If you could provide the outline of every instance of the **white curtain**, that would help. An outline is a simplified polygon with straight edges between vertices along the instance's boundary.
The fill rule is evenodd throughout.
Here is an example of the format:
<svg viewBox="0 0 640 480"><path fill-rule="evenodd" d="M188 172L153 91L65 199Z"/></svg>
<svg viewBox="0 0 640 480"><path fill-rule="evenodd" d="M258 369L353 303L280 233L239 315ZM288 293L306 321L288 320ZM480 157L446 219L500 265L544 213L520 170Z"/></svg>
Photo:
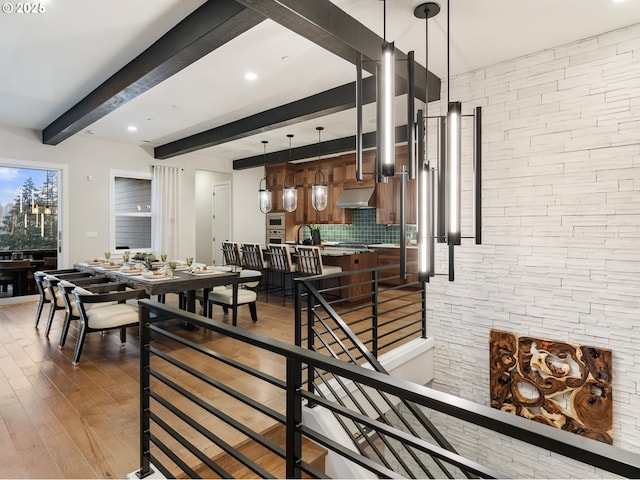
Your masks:
<svg viewBox="0 0 640 480"><path fill-rule="evenodd" d="M155 255L167 254L169 259L178 259L179 250L178 237L180 202L181 175L182 169L175 167L157 165L153 167L152 190L153 231L153 250Z"/></svg>

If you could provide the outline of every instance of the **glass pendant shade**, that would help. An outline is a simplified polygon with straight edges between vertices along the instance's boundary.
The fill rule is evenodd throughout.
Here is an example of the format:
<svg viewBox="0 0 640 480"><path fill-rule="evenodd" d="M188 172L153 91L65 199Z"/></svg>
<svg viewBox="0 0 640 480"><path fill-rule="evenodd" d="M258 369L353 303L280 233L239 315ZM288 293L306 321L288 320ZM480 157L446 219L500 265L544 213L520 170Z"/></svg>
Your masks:
<svg viewBox="0 0 640 480"><path fill-rule="evenodd" d="M328 200L328 189L327 185L325 181L324 174L319 168L315 174L314 178L314 182L312 186L312 204L313 208L317 211L322 211L327 208ZM317 178L321 174L321 179Z"/></svg>
<svg viewBox="0 0 640 480"><path fill-rule="evenodd" d="M314 182L312 185L312 206L317 211L322 211L327 208L328 200L328 188L325 179L324 174L319 167L314 176ZM320 155L321 133L324 127L316 127L318 134L318 162L320 162ZM320 174L321 179L318 178Z"/></svg>
<svg viewBox="0 0 640 480"><path fill-rule="evenodd" d="M269 213L272 209L272 192L266 188L260 188L258 192L259 192L259 208L262 213ZM264 178L260 181L264 180L266 184L266 179Z"/></svg>
<svg viewBox="0 0 640 480"><path fill-rule="evenodd" d="M283 209L287 212L294 212L297 208L298 194L297 189L295 185L295 179L292 173L288 173L285 177L283 188ZM289 140L289 161L291 161L291 141L294 135L289 133L287 136ZM286 181L288 177L291 177L293 181L293 185L288 187Z"/></svg>
<svg viewBox="0 0 640 480"><path fill-rule="evenodd" d="M272 209L272 192L267 188L266 169L266 146L269 141L262 140L263 148L263 160L265 167L264 176L261 180L259 184L259 208L262 213L269 213ZM264 180L264 187L261 185Z"/></svg>
<svg viewBox="0 0 640 480"><path fill-rule="evenodd" d="M283 207L285 211L290 212L294 212L297 207L297 189L295 186L291 187L286 187L286 185L283 189Z"/></svg>
<svg viewBox="0 0 640 480"><path fill-rule="evenodd" d="M328 201L328 188L326 184L313 184L312 189L312 202L313 208L317 211L322 211L326 209Z"/></svg>

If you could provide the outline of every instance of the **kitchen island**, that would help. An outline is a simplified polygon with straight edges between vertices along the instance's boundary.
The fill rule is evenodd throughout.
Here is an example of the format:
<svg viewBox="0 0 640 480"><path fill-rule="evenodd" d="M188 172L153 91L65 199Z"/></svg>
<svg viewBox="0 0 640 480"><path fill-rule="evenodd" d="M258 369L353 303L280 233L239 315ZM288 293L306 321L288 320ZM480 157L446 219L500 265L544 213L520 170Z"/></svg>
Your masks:
<svg viewBox="0 0 640 480"><path fill-rule="evenodd" d="M376 251L366 248L352 248L326 247L321 250L323 264L341 267L343 272L348 272L376 267L378 263ZM370 300L370 295L372 291L372 287L371 282L372 276L371 272L362 272L345 277L342 283L341 298L349 298L356 302L362 302Z"/></svg>

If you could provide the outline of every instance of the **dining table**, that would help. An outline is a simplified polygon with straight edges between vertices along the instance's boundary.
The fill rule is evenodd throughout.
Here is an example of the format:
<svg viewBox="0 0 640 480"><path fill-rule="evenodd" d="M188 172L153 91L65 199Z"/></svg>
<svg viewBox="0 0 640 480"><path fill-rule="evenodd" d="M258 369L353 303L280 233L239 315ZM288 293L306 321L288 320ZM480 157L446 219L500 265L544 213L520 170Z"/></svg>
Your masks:
<svg viewBox="0 0 640 480"><path fill-rule="evenodd" d="M186 269L175 270L172 276L164 276L157 278L147 278L140 272L122 272L119 266L108 266L86 262L80 262L73 265L76 269L98 275L105 276L115 281L122 282L131 288L144 290L149 297L171 293L184 295L185 301L183 306L185 310L195 313L197 292L202 288L203 296L203 316L208 316L208 295L215 286L229 286L233 289L232 319L233 326L237 326L237 305L238 289L241 283L259 280L259 275L255 278L244 276L241 280L239 275L240 269L234 269L222 267L218 269L211 267L204 271L190 271Z"/></svg>

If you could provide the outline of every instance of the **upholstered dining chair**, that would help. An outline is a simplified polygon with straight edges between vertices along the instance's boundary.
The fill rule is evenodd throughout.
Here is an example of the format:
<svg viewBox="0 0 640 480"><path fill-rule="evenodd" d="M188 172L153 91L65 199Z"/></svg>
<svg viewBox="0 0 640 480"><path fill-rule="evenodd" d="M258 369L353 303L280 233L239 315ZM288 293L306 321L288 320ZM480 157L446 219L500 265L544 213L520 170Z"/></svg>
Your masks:
<svg viewBox="0 0 640 480"><path fill-rule="evenodd" d="M55 294L57 290L57 280L64 278L70 279L81 278L86 278L91 276L91 274L74 270L57 270L55 271L38 271L34 273L34 278L37 290L40 295L35 318L35 327L37 328L39 323L43 308L45 304L50 304L50 309L47 324L49 328L56 311L65 309L61 299L57 302L52 301L56 298ZM50 283L56 284L51 287Z"/></svg>
<svg viewBox="0 0 640 480"><path fill-rule="evenodd" d="M284 306L287 294L286 286L288 277L291 284L292 284L292 276L297 270L297 265L293 263L288 245L284 244L270 244L266 246L268 247L270 271L280 275L280 283ZM291 289L290 294L293 295L293 285L291 285Z"/></svg>
<svg viewBox="0 0 640 480"><path fill-rule="evenodd" d="M237 302L237 306L248 305L250 310L251 318L254 323L258 321L256 304L257 296L256 289L262 276L261 271L245 269L239 273L239 278L247 278L251 277L251 281L244 282L240 282L238 286ZM217 286L212 289L208 296L209 307L208 310L208 317L212 318L213 305L218 305L222 307L225 316L228 316L228 309L233 307L233 288L230 286Z"/></svg>
<svg viewBox="0 0 640 480"><path fill-rule="evenodd" d="M61 297L65 305L65 317L60 336L59 347L63 348L65 344L71 322L80 319L80 315L76 300L73 296L73 290L78 286L85 288L89 286L101 286L93 293L103 293L115 290L123 292L126 288L126 284L119 282L114 282L110 279L106 277L89 277L85 278L75 279L71 281L67 280L60 280L58 284L58 293L55 295ZM111 305L108 303L102 303L95 306L97 307Z"/></svg>
<svg viewBox="0 0 640 480"><path fill-rule="evenodd" d="M131 290L102 293L94 293L95 289L99 290L101 286L89 286L85 288L77 286L73 289L73 294L76 301L81 322L72 363L78 365L86 336L90 332L103 331L114 329L120 329L120 339L123 346L126 342L126 327L138 327L138 306L126 302L129 300L145 298L146 294L144 290ZM99 309L95 306L105 303L112 303L108 305L102 305Z"/></svg>
<svg viewBox="0 0 640 480"><path fill-rule="evenodd" d="M264 282L263 282L267 300L268 302L268 293L269 285L268 276L269 262L265 260L261 244L255 243L243 243L241 247L242 255L242 268L259 271L263 274Z"/></svg>

